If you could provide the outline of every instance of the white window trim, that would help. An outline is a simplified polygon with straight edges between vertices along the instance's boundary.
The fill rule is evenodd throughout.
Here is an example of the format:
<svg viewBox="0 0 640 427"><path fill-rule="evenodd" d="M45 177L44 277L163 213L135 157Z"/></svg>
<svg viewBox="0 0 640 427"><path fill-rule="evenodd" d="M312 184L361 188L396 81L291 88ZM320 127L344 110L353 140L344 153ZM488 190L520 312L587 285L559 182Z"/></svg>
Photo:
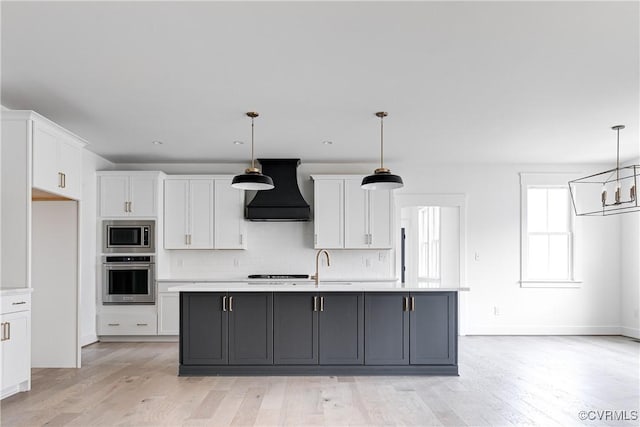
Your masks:
<svg viewBox="0 0 640 427"><path fill-rule="evenodd" d="M561 173L520 173L521 216L520 217L521 232L520 239L520 279L519 283L522 288L581 288L582 281L577 276L576 268L579 255L577 241L580 239L576 229L576 223L575 218L570 208L570 226L571 230L569 243L570 247L569 274L567 279L530 279L526 276L528 256L527 249L528 238L527 225L527 189L530 187L549 187L568 188L568 182L575 177L571 174Z"/></svg>

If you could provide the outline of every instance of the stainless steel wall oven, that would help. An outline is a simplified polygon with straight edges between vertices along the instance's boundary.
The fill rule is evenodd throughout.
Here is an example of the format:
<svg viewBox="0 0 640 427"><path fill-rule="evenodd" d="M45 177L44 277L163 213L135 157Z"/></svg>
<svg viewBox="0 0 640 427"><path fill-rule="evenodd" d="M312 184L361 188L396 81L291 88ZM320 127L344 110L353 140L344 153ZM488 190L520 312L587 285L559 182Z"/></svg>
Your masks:
<svg viewBox="0 0 640 427"><path fill-rule="evenodd" d="M103 300L103 304L155 304L156 295L155 274L155 258L152 256L135 256L103 256L103 279L102 284L103 290L102 294Z"/></svg>

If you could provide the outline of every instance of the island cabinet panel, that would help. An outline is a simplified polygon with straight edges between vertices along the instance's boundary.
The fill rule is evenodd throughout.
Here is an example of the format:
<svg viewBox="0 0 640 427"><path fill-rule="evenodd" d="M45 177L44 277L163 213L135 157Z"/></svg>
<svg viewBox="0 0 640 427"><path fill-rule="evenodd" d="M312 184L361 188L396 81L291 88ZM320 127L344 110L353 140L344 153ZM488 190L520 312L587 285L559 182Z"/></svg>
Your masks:
<svg viewBox="0 0 640 427"><path fill-rule="evenodd" d="M319 310L319 360L321 365L362 365L364 361L364 293L358 293L335 292L336 293L320 293Z"/></svg>
<svg viewBox="0 0 640 427"><path fill-rule="evenodd" d="M274 364L279 365L318 364L318 307L319 297L313 293L274 293Z"/></svg>
<svg viewBox="0 0 640 427"><path fill-rule="evenodd" d="M408 303L409 293L367 293L365 299L365 364L370 365L409 365L409 318Z"/></svg>
<svg viewBox="0 0 640 427"><path fill-rule="evenodd" d="M228 319L225 301L226 293L194 292L194 293L180 293L181 306L180 315L180 357L182 365L224 365L228 363L228 333Z"/></svg>
<svg viewBox="0 0 640 427"><path fill-rule="evenodd" d="M456 339L457 333L456 314L456 294L452 292L431 292L429 293L411 293L410 308L410 364L415 365L452 365L457 363L456 356Z"/></svg>
<svg viewBox="0 0 640 427"><path fill-rule="evenodd" d="M228 300L229 330L229 365L266 365L273 364L273 294L265 292L239 292L235 293L229 293Z"/></svg>

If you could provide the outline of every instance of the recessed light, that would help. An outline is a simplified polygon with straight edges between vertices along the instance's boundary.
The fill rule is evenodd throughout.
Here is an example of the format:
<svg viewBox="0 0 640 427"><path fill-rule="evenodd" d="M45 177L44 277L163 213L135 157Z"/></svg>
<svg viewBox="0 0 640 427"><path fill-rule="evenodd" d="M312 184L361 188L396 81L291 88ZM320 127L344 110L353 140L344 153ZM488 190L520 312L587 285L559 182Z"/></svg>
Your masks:
<svg viewBox="0 0 640 427"><path fill-rule="evenodd" d="M242 141L237 140L232 142L234 143L232 144L237 145L242 145L245 143Z"/></svg>
<svg viewBox="0 0 640 427"><path fill-rule="evenodd" d="M332 141L326 140L327 141L322 141L322 144L327 145L332 145L333 143Z"/></svg>
<svg viewBox="0 0 640 427"><path fill-rule="evenodd" d="M162 145L163 143L164 142L157 140L155 140L151 142L154 145Z"/></svg>

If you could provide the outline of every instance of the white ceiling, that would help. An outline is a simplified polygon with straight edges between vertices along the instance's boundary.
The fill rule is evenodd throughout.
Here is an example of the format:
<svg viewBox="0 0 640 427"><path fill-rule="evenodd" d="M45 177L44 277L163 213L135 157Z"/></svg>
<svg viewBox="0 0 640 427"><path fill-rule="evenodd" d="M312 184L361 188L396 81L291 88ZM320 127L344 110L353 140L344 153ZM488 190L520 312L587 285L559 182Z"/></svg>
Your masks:
<svg viewBox="0 0 640 427"><path fill-rule="evenodd" d="M89 140L90 149L116 162L189 162L246 161L250 145L233 145L234 140L249 142L250 128L245 111L256 110L257 157L300 157L305 162L375 161L378 152L379 121L372 113L384 109L391 113L385 123L385 143L390 167L397 163L474 162L561 163L615 161L615 135L608 127L622 122L628 126L622 134L622 158L640 155L640 2L498 2L494 3L416 2L281 2L235 2L17 3L2 1L2 104L11 109L33 109ZM163 146L151 145L152 140L163 140Z"/></svg>

